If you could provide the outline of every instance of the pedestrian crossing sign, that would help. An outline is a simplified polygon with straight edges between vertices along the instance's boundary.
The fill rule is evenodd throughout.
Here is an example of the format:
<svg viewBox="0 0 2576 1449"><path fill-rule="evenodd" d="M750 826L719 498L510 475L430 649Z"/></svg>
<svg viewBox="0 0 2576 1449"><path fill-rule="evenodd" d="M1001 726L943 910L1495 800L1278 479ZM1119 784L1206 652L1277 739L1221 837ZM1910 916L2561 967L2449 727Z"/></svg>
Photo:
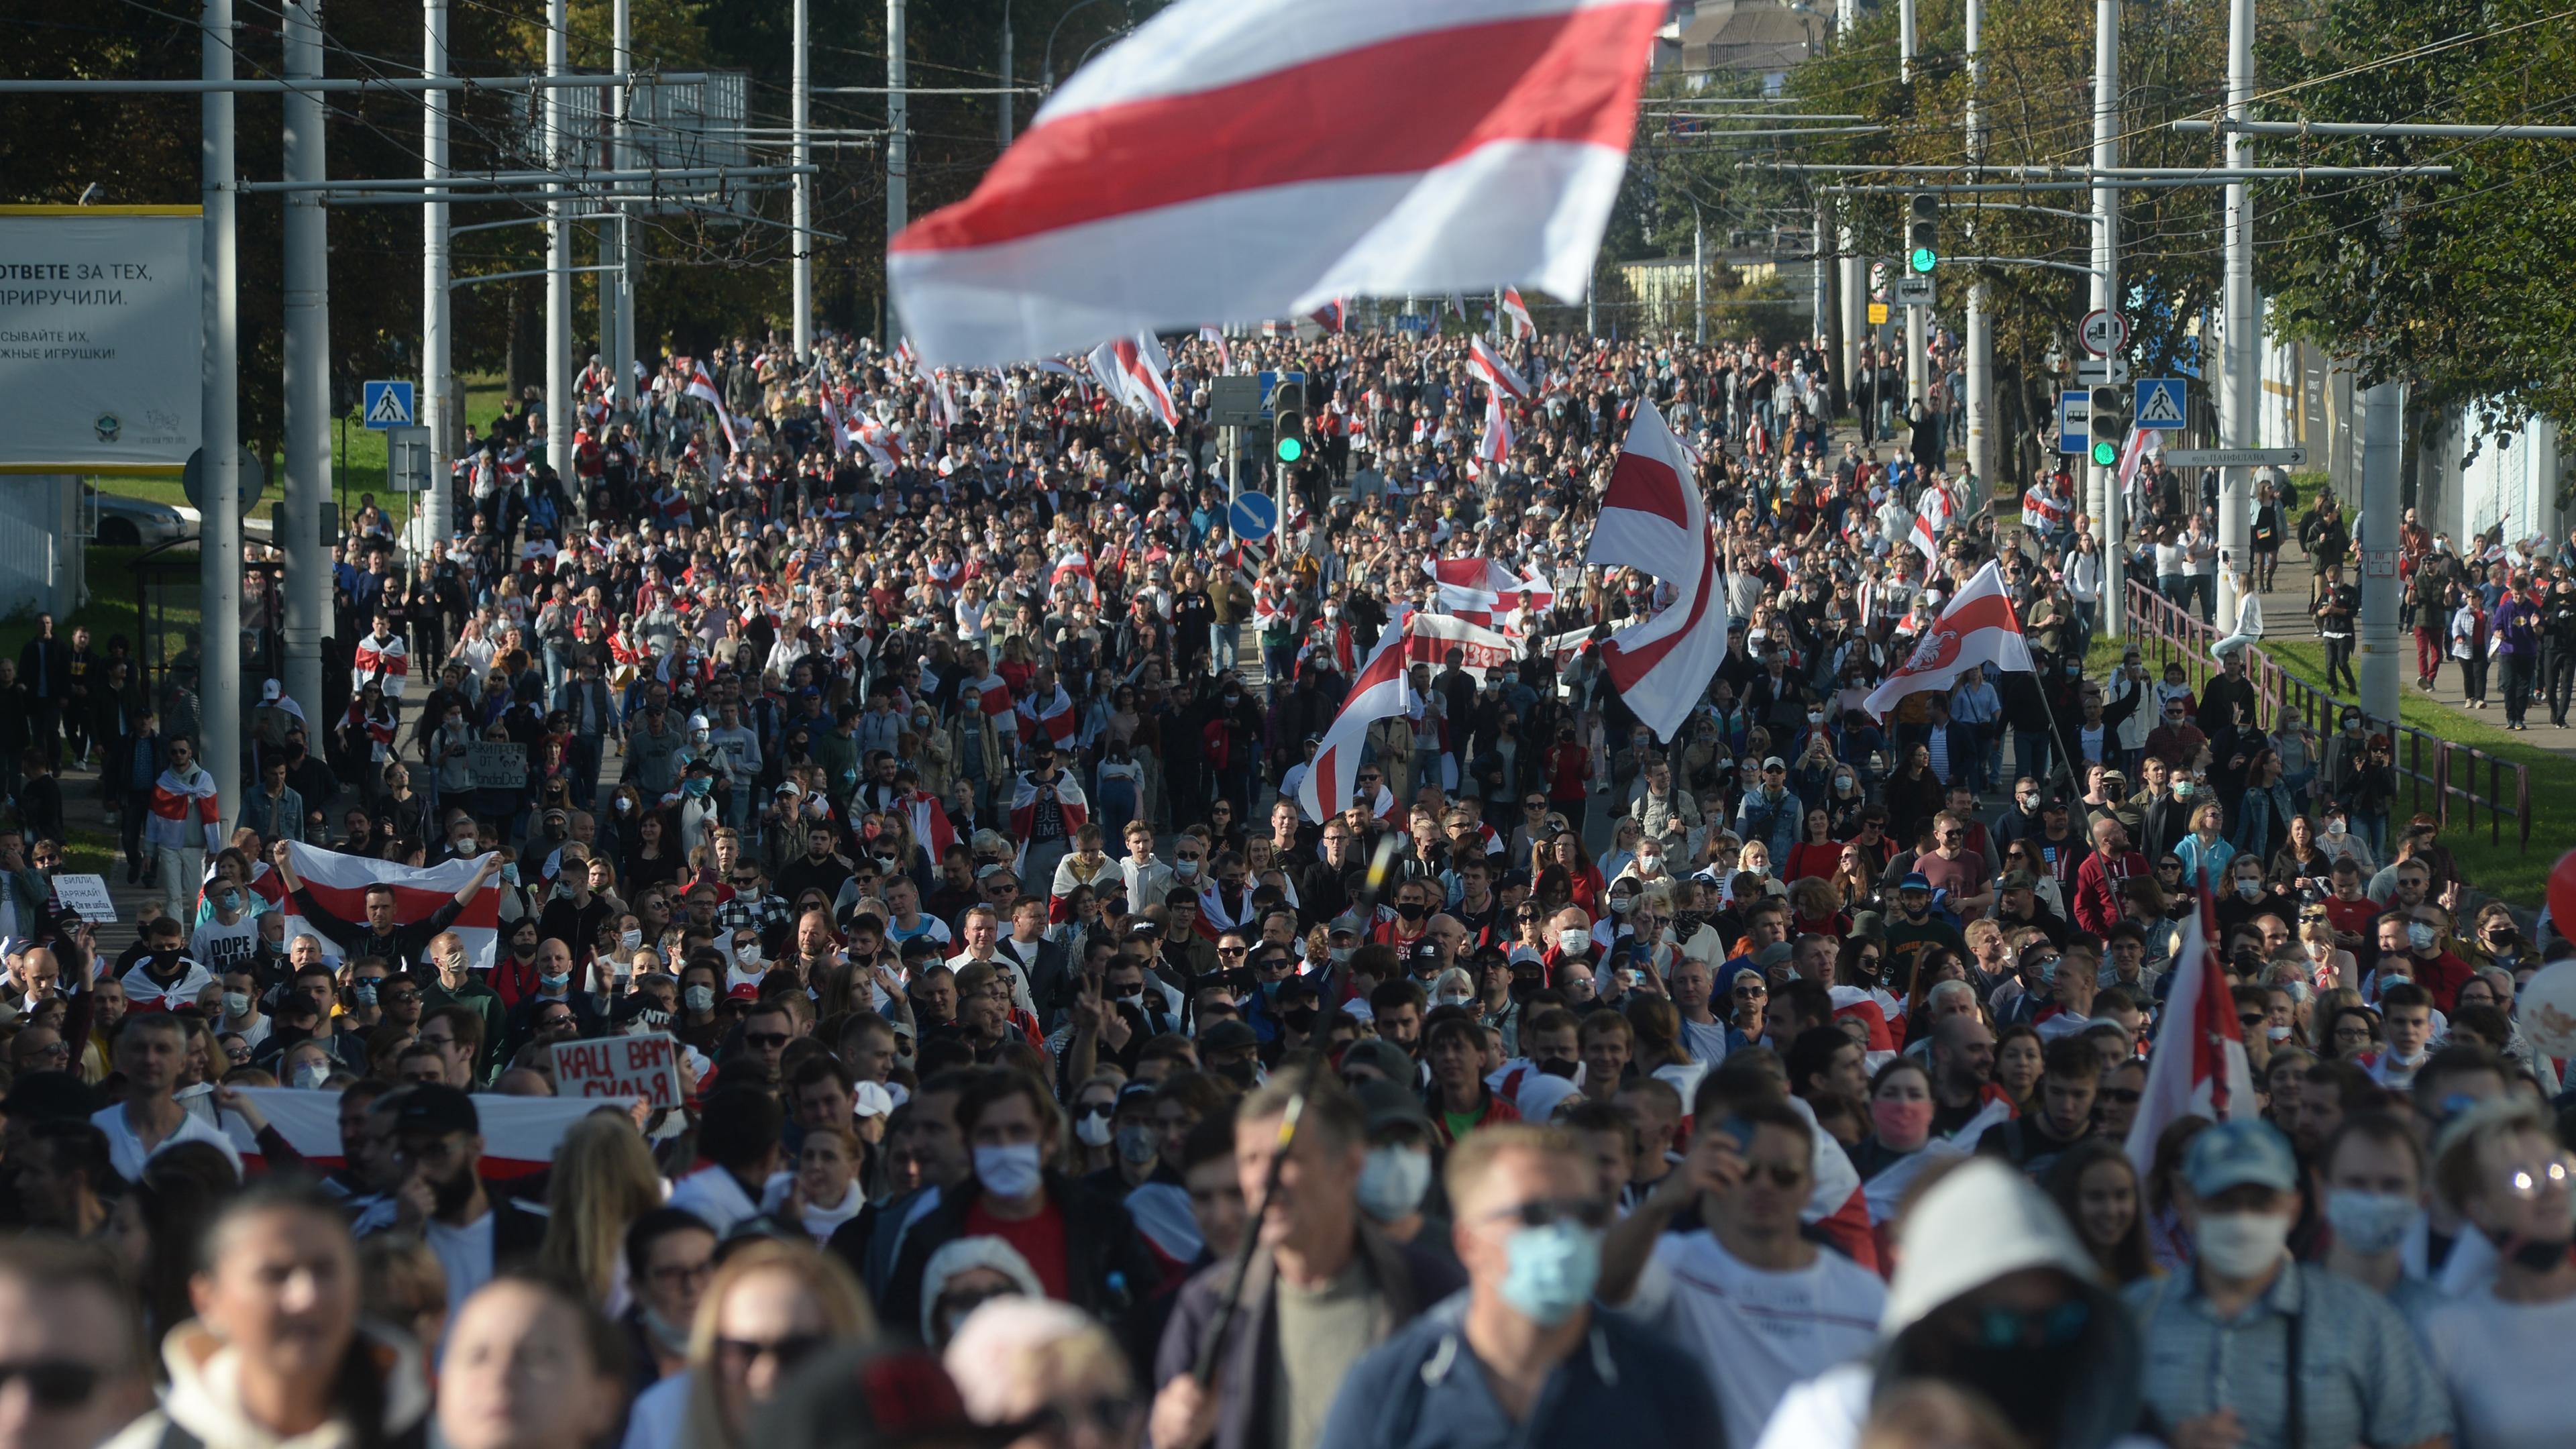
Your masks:
<svg viewBox="0 0 2576 1449"><path fill-rule="evenodd" d="M2138 428L2177 430L2186 427L2184 407L2186 380L2182 378L2152 378L2139 380L2135 386L2134 422Z"/></svg>
<svg viewBox="0 0 2576 1449"><path fill-rule="evenodd" d="M368 380L362 386L362 414L364 426L371 429L385 429L415 425L414 384L408 381Z"/></svg>

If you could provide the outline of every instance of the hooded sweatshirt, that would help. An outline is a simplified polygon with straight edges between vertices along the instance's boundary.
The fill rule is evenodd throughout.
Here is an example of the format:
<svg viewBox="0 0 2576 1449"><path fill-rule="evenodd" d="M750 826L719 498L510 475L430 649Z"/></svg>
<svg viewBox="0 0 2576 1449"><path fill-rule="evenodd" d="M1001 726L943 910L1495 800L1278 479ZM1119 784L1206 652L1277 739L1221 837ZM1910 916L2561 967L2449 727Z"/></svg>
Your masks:
<svg viewBox="0 0 2576 1449"><path fill-rule="evenodd" d="M349 1424L336 1417L302 1436L281 1436L253 1422L240 1405L238 1355L210 1330L192 1320L173 1329L164 1342L163 1356L170 1380L159 1409L143 1416L107 1442L107 1449L162 1449L173 1442L213 1449L341 1449L354 1441ZM426 1419L431 1406L419 1350L406 1339L378 1333L361 1325L359 1343L380 1373L385 1395L384 1438L400 1444Z"/></svg>
<svg viewBox="0 0 2576 1449"><path fill-rule="evenodd" d="M2081 1340L2063 1349L2015 1350L2010 1383L2066 1384L2047 1442L2058 1449L2151 1449L2156 1441L2140 1436L2142 1347L2131 1312L2102 1282L2099 1270L2053 1203L2021 1174L1993 1159L1975 1159L1954 1169L1917 1202L1899 1237L1900 1265L1889 1290L1874 1362L1845 1364L1793 1388L1784 1397L1754 1449L1853 1449L1876 1397L1929 1371L1922 1367L1928 1336L1921 1326L1937 1309L2009 1274L2031 1268L2056 1269L2074 1279L2089 1314ZM2041 1366L2041 1354L2062 1356L2062 1371Z"/></svg>

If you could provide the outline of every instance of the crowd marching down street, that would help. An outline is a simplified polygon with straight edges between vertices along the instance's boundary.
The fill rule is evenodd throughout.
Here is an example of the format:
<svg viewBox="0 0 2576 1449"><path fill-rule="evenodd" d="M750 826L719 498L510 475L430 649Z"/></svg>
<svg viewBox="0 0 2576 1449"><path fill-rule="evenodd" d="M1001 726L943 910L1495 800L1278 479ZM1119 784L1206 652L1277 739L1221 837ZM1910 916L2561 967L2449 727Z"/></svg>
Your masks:
<svg viewBox="0 0 2576 1449"><path fill-rule="evenodd" d="M1183 328L989 305L987 276L1152 206L1267 212L1253 194L1017 196L1132 98L1210 63L1154 23L1068 85L975 196L895 241L911 341L827 333L805 357L765 327L644 369L629 410L600 362L580 374L570 477L549 469L543 397L476 419L453 470L454 538L425 541L370 503L348 520L325 699L264 691L244 730L244 809L227 834L180 695L66 712L49 632L7 681L34 702L19 795L93 751L155 904L120 955L47 886L45 829L5 835L0 1444L604 1446L879 1444L1288 1449L1388 1446L2536 1446L2566 1444L2574 1408L2552 1359L2576 1334L2564 939L2534 902L2482 894L2429 818L2402 811L2389 741L2352 710L2322 740L2254 687L2243 617L2200 684L2104 631L2105 558L2202 614L2217 567L2313 569L2322 624L2349 619L2345 522L2265 489L2258 559L2218 558L2214 484L2131 452L2127 535L2106 539L2062 472L2012 497L1958 464L1957 414L1837 373L1821 338L1575 335L1513 287L1408 332L1343 299L1270 326ZM2411 529L2406 569L2432 615L2498 631L2512 719L2576 675L2576 560L2540 545L2463 553ZM1210 417L1229 379L1295 379L1301 415L1229 437ZM1519 156L1458 187L1467 213L1536 177L1579 194L1597 163ZM1561 6L1596 47L1656 5ZM1276 502L1277 528L1248 537L1239 492Z"/></svg>

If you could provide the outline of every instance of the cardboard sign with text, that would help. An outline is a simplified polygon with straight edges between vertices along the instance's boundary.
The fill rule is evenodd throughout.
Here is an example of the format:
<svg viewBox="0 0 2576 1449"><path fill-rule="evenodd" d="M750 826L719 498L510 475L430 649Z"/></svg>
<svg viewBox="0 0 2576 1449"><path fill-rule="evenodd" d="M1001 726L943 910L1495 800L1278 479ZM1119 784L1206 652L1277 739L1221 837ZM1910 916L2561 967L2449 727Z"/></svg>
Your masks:
<svg viewBox="0 0 2576 1449"><path fill-rule="evenodd" d="M552 1047L557 1096L630 1102L639 1096L656 1108L679 1108L682 1096L676 1041L667 1032L641 1035L559 1042Z"/></svg>

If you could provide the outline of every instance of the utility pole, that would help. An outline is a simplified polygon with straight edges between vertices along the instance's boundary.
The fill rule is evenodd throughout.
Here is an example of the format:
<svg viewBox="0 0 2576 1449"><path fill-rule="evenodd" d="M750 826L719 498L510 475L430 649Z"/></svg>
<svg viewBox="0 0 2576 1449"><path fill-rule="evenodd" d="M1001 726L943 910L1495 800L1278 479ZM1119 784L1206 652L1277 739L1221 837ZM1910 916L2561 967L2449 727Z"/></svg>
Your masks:
<svg viewBox="0 0 2576 1449"><path fill-rule="evenodd" d="M601 274L614 283L614 344L603 349L604 360L614 374L612 410L632 413L635 396L633 361L640 353L635 328L636 267L630 205L611 201L608 208L616 214L607 225L615 240L615 271ZM638 169L632 141L632 37L630 0L615 0L612 10L612 64L620 80L614 89L614 168L622 173Z"/></svg>
<svg viewBox="0 0 2576 1449"><path fill-rule="evenodd" d="M793 325L794 355L800 365L811 358L813 350L813 281L812 262L813 178L807 171L811 164L810 111L811 87L809 17L809 0L793 0L792 15L793 41L791 114L793 164L799 169L792 179Z"/></svg>
<svg viewBox="0 0 2576 1449"><path fill-rule="evenodd" d="M430 476L427 494L418 501L422 549L443 549L453 534L451 468L452 450L460 440L450 382L449 284L450 278L449 204L430 198L422 206L423 265L422 284L423 335L419 421L430 429ZM448 164L450 91L433 88L423 90L423 176L431 198L442 193ZM450 0L423 0L424 38L422 77L432 82L445 80L450 63L447 47Z"/></svg>
<svg viewBox="0 0 2576 1449"><path fill-rule="evenodd" d="M1910 406L1924 404L1928 393L1927 307L1907 305L1903 308L1906 345L1907 398ZM1901 45L1901 77L1910 86L1915 76L1916 42L1916 0L1902 0L1900 8Z"/></svg>
<svg viewBox="0 0 2576 1449"><path fill-rule="evenodd" d="M241 802L240 614L241 582L238 289L236 215L235 98L231 92L209 89L201 97L201 194L205 270L202 417L200 700L200 759L218 787L219 834L228 836ZM233 80L235 32L232 0L204 0L201 16L201 78L222 84Z"/></svg>
<svg viewBox="0 0 2576 1449"><path fill-rule="evenodd" d="M2361 562L2358 684L2363 712L2374 727L2393 726L2399 716L2401 640L2398 569L2401 427L2400 385L2392 381L2373 385L2363 392L2362 506L2357 530Z"/></svg>
<svg viewBox="0 0 2576 1449"><path fill-rule="evenodd" d="M572 477L571 326L571 243L569 213L560 181L548 183L546 190L546 311L545 420L548 463L568 488ZM549 87L543 102L542 156L544 169L560 173L568 161L563 91ZM568 24L566 0L547 0L546 75L551 79L563 76L567 68Z"/></svg>
<svg viewBox="0 0 2576 1449"><path fill-rule="evenodd" d="M320 544L321 504L331 488L328 212L321 191L285 193L283 227L283 424L285 447L283 490L275 537L285 553L282 679L287 695L309 708L317 706L323 692L319 648L330 583ZM324 100L318 93L288 91L282 98L284 179L316 184L327 179ZM321 79L324 63L318 0L285 0L281 10L284 73L288 79Z"/></svg>
<svg viewBox="0 0 2576 1449"><path fill-rule="evenodd" d="M2097 0L2097 37L2094 91L2092 165L2098 174L2118 164L2119 142L2120 0ZM2121 564L2123 540L2122 501L2114 469L2091 467L2090 512L2101 535L2104 576L2102 614L2104 631L2116 637L2125 626L2125 585ZM2118 312L2117 262L2118 188L2097 177L2093 190L2094 210L2091 303L2095 309Z"/></svg>
<svg viewBox="0 0 2576 1449"><path fill-rule="evenodd" d="M1813 290L1811 329L1815 342L1821 349L1832 330L1830 276L1834 261L1829 251L1827 205L1821 196L1816 203L1811 246L1811 269ZM1829 353L1826 360L1832 362Z"/></svg>
<svg viewBox="0 0 2576 1449"><path fill-rule="evenodd" d="M1901 56L1900 81L1910 86L1915 78L1915 61L1917 53L1917 0L1900 0L1899 13Z"/></svg>
<svg viewBox="0 0 2576 1449"><path fill-rule="evenodd" d="M2222 391L2218 397L2221 447L2255 447L2259 403L2260 329L2253 280L2253 222L2250 184L2235 179L2224 190L2222 361ZM2218 573L2217 619L2231 626L2239 606L2233 571L2249 566L2252 470L2243 466L2222 469L2218 511L2218 541L2227 566ZM2253 0L2230 0L2229 53L2226 99L2227 119L2246 120L2253 89ZM2251 163L2251 142L2242 132L2230 130L2224 139L2226 167L2233 172Z"/></svg>
<svg viewBox="0 0 2576 1449"><path fill-rule="evenodd" d="M1984 510L1992 496L1993 468L1991 425L1992 411L1992 321L1987 305L1986 283L1981 276L1971 275L1966 305L1964 338L1966 443L1969 472L1979 492L1968 504L1971 514ZM1965 106L1965 145L1972 178L1983 158L1984 134L1980 100L1982 77L1981 39L1983 0L1965 0L1964 43L1969 86Z"/></svg>
<svg viewBox="0 0 2576 1449"><path fill-rule="evenodd" d="M1014 141L1015 112L1013 34L1011 20L1012 0L1004 0L1000 38L999 71L1001 90L998 96L999 128L999 143L1006 151Z"/></svg>
<svg viewBox="0 0 2576 1449"><path fill-rule="evenodd" d="M1700 209L1694 203L1694 222L1693 281L1695 342L1705 345L1706 331L1704 231Z"/></svg>
<svg viewBox="0 0 2576 1449"><path fill-rule="evenodd" d="M887 63L886 234L888 245L908 222L909 139L908 134L908 70L906 14L907 0L886 0ZM901 332L901 320L892 314L890 294L885 330L890 336Z"/></svg>

